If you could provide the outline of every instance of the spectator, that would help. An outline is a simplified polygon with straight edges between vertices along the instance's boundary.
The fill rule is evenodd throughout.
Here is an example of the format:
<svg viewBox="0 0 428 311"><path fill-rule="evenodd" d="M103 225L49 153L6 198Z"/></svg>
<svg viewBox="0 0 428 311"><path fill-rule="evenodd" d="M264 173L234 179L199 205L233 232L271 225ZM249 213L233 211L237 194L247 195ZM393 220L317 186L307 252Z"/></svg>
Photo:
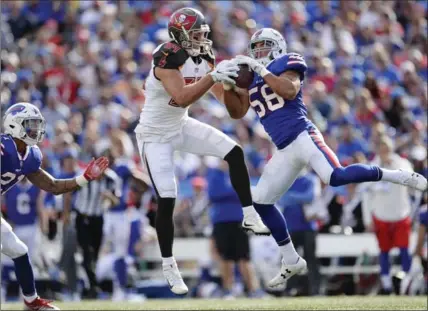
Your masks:
<svg viewBox="0 0 428 311"><path fill-rule="evenodd" d="M223 161L218 167L209 168L207 173L208 195L212 205L210 211L210 216L213 227L213 232L212 236L218 253L220 257L220 270L225 297L233 296L234 274L234 270L235 262L238 266L244 283L248 290L249 297L257 297L261 295L256 277L250 261L250 249L248 236L243 230L241 226L243 217L241 204L237 195L230 183L230 179L228 173L227 163Z"/></svg>
<svg viewBox="0 0 428 311"><path fill-rule="evenodd" d="M408 189L399 185L378 183L380 184L368 188L369 192L363 208L366 228L373 228L376 235L381 252L379 259L381 270L381 274L382 294L390 294L392 290L392 282L390 274L390 270L389 251L396 246L400 249L400 258L403 271L407 273L410 268L411 261L408 248L411 229L411 220L410 218L411 206ZM412 166L409 162L393 152L393 141L385 135L380 141L377 152L377 155L373 161L374 165L383 165L385 168L396 169L400 168L408 170L412 170Z"/></svg>

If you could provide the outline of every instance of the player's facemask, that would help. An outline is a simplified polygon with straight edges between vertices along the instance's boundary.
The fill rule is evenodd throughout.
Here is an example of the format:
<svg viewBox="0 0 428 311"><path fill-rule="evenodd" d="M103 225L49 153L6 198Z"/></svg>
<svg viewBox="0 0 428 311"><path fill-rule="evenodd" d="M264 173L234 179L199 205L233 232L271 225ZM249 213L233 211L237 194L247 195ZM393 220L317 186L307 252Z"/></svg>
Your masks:
<svg viewBox="0 0 428 311"><path fill-rule="evenodd" d="M29 145L34 145L43 141L45 134L46 123L44 119L40 118L27 118L22 121L22 127L25 133L25 136L23 140L25 142Z"/></svg>
<svg viewBox="0 0 428 311"><path fill-rule="evenodd" d="M188 31L183 31L186 36L186 40L182 40L181 44L185 50L186 49L190 56L195 56L209 54L211 54L212 41L208 39L208 35L210 31L209 25L205 24L200 26L202 28Z"/></svg>
<svg viewBox="0 0 428 311"><path fill-rule="evenodd" d="M276 57L274 52L279 52L280 50L278 43L273 40L269 39L257 39L259 40L249 42L248 52L249 56L258 61L265 66Z"/></svg>

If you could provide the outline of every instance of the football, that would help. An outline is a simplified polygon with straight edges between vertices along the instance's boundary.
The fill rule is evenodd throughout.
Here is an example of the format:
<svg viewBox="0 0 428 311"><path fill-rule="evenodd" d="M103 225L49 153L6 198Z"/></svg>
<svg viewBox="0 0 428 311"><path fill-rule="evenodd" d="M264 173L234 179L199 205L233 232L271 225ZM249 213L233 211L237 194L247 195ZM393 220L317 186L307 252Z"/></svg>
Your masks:
<svg viewBox="0 0 428 311"><path fill-rule="evenodd" d="M237 65L239 66L238 77L235 78L236 86L240 88L246 89L250 86L253 81L254 76L254 72L250 69L248 65L242 64L241 65Z"/></svg>

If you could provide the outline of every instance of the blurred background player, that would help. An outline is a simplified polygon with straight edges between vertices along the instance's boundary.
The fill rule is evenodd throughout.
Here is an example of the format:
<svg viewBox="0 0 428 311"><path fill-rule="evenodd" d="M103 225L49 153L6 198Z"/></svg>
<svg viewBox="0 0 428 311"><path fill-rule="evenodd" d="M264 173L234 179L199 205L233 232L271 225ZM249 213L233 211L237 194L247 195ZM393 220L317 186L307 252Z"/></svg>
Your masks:
<svg viewBox="0 0 428 311"><path fill-rule="evenodd" d="M225 81L234 84L232 77L237 77L238 66L225 60L214 69L215 60L212 51L212 41L207 38L210 28L201 12L191 8L183 8L172 13L168 25L169 41L158 46L153 53L153 67L145 82L145 103L140 116L140 121L135 130L139 151L144 162L158 197L158 206L156 218L156 226L163 264L164 274L173 292L177 294L186 294L189 290L183 281L172 253L174 233L173 212L177 194L177 188L174 169L173 156L175 150L201 155L216 156L228 162L232 184L237 193L244 211L244 224L247 223L247 229L260 234L270 234L253 207L249 178L242 148L229 137L217 129L188 116L189 107L210 90L219 100L223 93L222 85L215 83Z"/></svg>
<svg viewBox="0 0 428 311"><path fill-rule="evenodd" d="M248 65L256 74L248 90L235 91L234 85L223 84L226 91L224 95L225 104L232 118L243 118L251 105L258 115L262 124L278 149L264 169L261 177L254 191L254 205L264 222L271 231L283 254L283 264L280 272L270 283L271 287L283 285L290 277L306 268L306 262L296 252L290 238L284 217L274 205L283 193L288 190L301 170L307 165L311 166L324 183L337 187L348 184L382 180L411 187L424 191L427 187L427 178L417 173L401 170L390 170L362 164L358 164L342 167L334 152L325 144L323 136L314 123L308 119L307 108L303 101L302 87L307 67L305 60L301 55L294 53L287 54L287 45L282 35L272 28L263 28L254 33L249 44L248 54L252 57L240 55L232 59L235 63ZM287 168L283 167L287 162Z"/></svg>
<svg viewBox="0 0 428 311"><path fill-rule="evenodd" d="M111 165L110 167L117 176L116 192L118 200L107 208L103 232L104 232L104 237L107 241L111 242L112 250L115 254L113 269L115 276L113 300L117 301L126 300L127 272L127 267L126 258L128 251L129 229L123 225L127 222L127 210L130 198L131 186L133 184L144 191L147 189L150 182L148 176L137 170L135 163L131 157L126 153L126 144L132 144L129 137L123 132L117 131L113 134L111 145L107 152Z"/></svg>
<svg viewBox="0 0 428 311"><path fill-rule="evenodd" d="M380 182L373 185L367 185L367 195L363 201L365 216L369 218L365 222L367 227L372 229L376 235L380 251L379 261L381 269L381 274L382 294L391 294L393 288L390 273L390 262L389 253L393 247L398 247L400 251L400 258L402 269L405 273L408 273L411 265L411 256L408 250L411 230L411 222L412 204L408 187L396 184L384 182ZM373 159L372 164L392 170L399 169L410 171L414 171L409 161L394 153L394 148L392 140L385 136L381 136L379 142L377 156Z"/></svg>
<svg viewBox="0 0 428 311"><path fill-rule="evenodd" d="M76 190L93 180L99 178L109 164L106 158L94 159L80 176L72 179L56 179L41 168L42 153L36 144L43 141L46 123L38 108L28 103L18 103L9 108L5 113L3 122L4 132L1 136L1 191L3 195L25 177L38 187L48 192L60 194ZM11 226L1 217L1 231L2 235L1 246L2 252L14 261L16 277L24 295L24 303L29 310L49 309L59 309L38 296L35 287L34 276L28 253L28 248L13 232Z"/></svg>
<svg viewBox="0 0 428 311"><path fill-rule="evenodd" d="M262 297L264 293L260 289L260 285L251 262L250 247L249 238L242 228L242 224L243 214L239 199L230 182L230 178L228 171L227 163L222 161L214 161L208 169L207 176L207 193L211 204L209 212L211 221L213 227L212 238L219 257L219 266L222 282L224 292L224 296L230 298L234 296L233 290L235 283L235 269L237 265L244 284L247 290L249 297Z"/></svg>

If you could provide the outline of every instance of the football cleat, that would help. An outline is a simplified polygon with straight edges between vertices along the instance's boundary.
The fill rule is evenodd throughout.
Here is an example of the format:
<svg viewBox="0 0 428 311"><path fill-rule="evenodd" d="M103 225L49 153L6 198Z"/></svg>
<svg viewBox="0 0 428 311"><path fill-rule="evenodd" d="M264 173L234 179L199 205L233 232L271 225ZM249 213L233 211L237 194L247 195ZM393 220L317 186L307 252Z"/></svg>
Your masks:
<svg viewBox="0 0 428 311"><path fill-rule="evenodd" d="M274 277L268 284L268 286L272 288L280 286L285 284L287 281L289 279L296 274L303 272L307 270L307 264L305 260L301 257L299 257L299 258L296 263L297 264L289 265L285 264L282 260L282 265L279 274Z"/></svg>
<svg viewBox="0 0 428 311"><path fill-rule="evenodd" d="M46 300L39 297L38 297L31 302L28 302L24 300L25 304L27 310L60 310L59 308L51 304L52 301Z"/></svg>
<svg viewBox="0 0 428 311"><path fill-rule="evenodd" d="M175 264L164 266L163 267L163 273L165 277L172 292L179 295L183 295L188 293L188 288L184 282L179 271L176 263L173 263Z"/></svg>
<svg viewBox="0 0 428 311"><path fill-rule="evenodd" d="M425 177L420 174L413 172L406 171L399 169L399 175L396 183L413 188L418 190L423 191L427 190L427 180Z"/></svg>
<svg viewBox="0 0 428 311"><path fill-rule="evenodd" d="M270 230L266 227L262 220L257 212L256 212L245 215L242 224L242 228L247 232L251 232L257 235L261 235L268 236L271 234Z"/></svg>

